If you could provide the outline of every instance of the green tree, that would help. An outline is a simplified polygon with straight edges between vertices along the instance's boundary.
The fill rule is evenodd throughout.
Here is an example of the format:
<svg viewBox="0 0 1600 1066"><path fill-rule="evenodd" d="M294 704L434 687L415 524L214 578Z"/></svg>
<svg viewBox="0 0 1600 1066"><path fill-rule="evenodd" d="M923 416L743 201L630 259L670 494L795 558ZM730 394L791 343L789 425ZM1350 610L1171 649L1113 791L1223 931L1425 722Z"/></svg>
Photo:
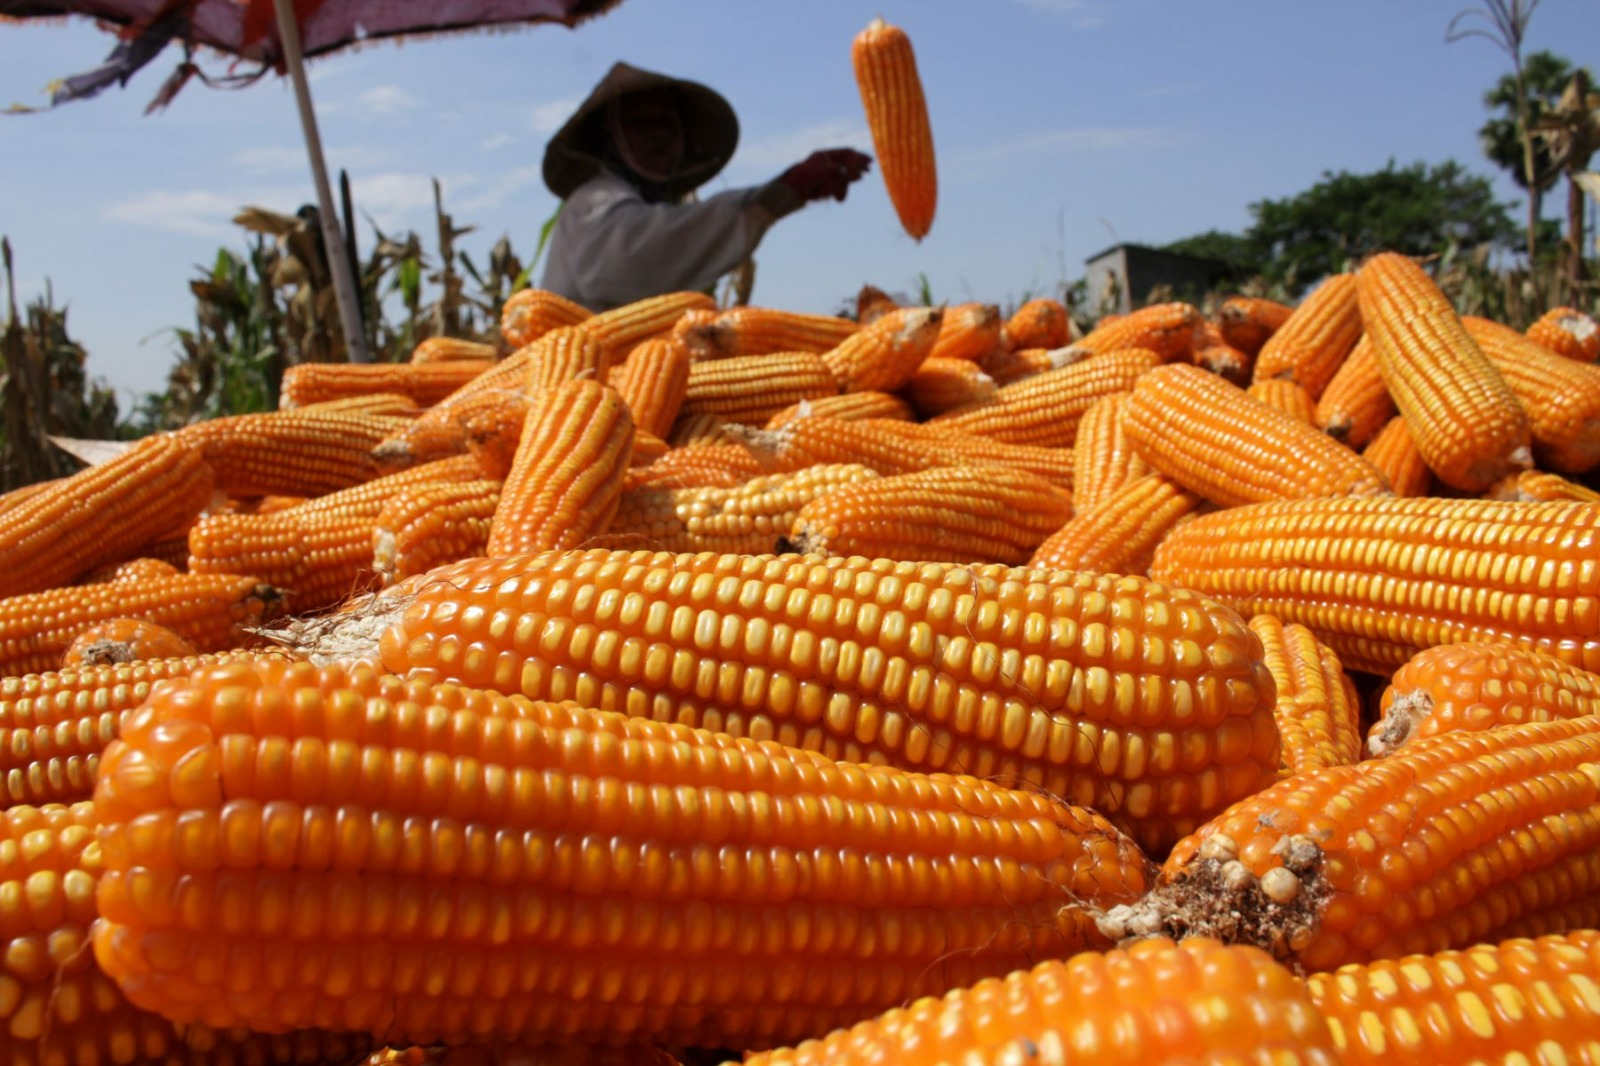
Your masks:
<svg viewBox="0 0 1600 1066"><path fill-rule="evenodd" d="M1419 162L1401 169L1392 159L1384 169L1368 174L1324 172L1322 180L1304 192L1284 199L1259 201L1249 205L1254 221L1244 237L1257 253L1263 274L1294 292L1380 249L1412 255L1426 255L1482 245L1511 246L1517 233L1504 204L1495 201L1489 180L1469 174L1454 160L1431 167Z"/></svg>
<svg viewBox="0 0 1600 1066"><path fill-rule="evenodd" d="M1528 212L1530 224L1541 216L1543 195L1560 179L1561 166L1554 160L1547 139L1536 137L1532 141L1533 175L1526 170L1527 153L1518 116L1525 114L1535 129L1555 109L1573 74L1573 68L1568 60L1548 51L1538 51L1525 57L1522 73L1522 98L1519 106L1517 78L1514 74L1505 74L1483 98L1492 115L1478 131L1485 156L1506 171L1517 185L1527 191L1529 197Z"/></svg>
<svg viewBox="0 0 1600 1066"><path fill-rule="evenodd" d="M1265 272L1259 249L1249 237L1217 230L1210 230L1166 245L1161 249L1176 254L1187 255L1210 259L1229 264L1241 277Z"/></svg>

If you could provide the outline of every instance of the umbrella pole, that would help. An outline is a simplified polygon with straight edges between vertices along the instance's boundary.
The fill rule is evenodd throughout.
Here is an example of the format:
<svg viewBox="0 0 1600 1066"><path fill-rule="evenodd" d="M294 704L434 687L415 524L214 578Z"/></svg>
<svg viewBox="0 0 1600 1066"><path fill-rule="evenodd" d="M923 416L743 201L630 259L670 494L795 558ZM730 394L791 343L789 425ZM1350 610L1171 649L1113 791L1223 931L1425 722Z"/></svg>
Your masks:
<svg viewBox="0 0 1600 1066"><path fill-rule="evenodd" d="M329 268L332 278L349 360L358 363L371 362L360 321L357 289L346 251L338 215L335 211L318 129L303 65L299 28L292 0L273 0L285 62L292 81L318 198L320 219Z"/></svg>

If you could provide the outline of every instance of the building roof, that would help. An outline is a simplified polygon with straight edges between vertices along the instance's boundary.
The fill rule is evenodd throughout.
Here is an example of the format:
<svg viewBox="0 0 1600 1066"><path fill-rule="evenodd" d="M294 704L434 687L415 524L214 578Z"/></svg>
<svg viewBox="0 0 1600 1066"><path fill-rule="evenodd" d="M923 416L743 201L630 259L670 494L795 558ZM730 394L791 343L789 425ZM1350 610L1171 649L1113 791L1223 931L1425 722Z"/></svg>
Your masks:
<svg viewBox="0 0 1600 1066"><path fill-rule="evenodd" d="M1095 262L1118 251L1130 251L1177 260L1184 260L1199 264L1206 264L1220 271L1234 271L1235 267L1223 260L1169 251L1151 246L1128 242L1119 242L1085 259L1085 264Z"/></svg>

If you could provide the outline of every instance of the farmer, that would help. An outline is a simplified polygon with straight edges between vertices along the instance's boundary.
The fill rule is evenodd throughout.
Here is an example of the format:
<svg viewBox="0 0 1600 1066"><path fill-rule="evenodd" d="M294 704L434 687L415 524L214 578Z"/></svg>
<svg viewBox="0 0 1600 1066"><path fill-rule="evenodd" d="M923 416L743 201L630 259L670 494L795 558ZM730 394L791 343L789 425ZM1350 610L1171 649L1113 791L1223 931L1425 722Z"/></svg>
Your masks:
<svg viewBox="0 0 1600 1066"><path fill-rule="evenodd" d="M646 71L618 62L548 144L543 161L544 182L563 202L550 239L542 286L598 312L653 295L681 290L705 290L748 257L774 222L816 199L845 200L847 187L865 173L871 157L846 147L817 151L765 184L728 190L687 203L686 196L715 176L731 158L738 140L738 120L726 99L706 86Z"/></svg>

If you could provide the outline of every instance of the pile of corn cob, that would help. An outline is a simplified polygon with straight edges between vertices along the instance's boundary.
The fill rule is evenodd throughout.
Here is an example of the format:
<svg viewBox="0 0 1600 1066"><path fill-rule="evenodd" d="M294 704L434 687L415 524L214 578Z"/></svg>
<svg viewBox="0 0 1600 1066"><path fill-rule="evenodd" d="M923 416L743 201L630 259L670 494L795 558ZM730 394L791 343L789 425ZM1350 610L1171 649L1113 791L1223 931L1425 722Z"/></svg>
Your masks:
<svg viewBox="0 0 1600 1066"><path fill-rule="evenodd" d="M141 442L121 458L0 501L0 1063L425 1062L809 1063L1600 1061L1600 639L1600 497L1576 482L1600 462L1600 334L1585 316L1559 310L1524 334L1456 314L1410 260L1381 254L1290 307L1240 297L1209 318L1184 303L1142 308L1071 339L1061 305L871 308L857 322L666 295L596 316L537 289L509 300L501 326L512 351L430 340L404 365L295 367L280 412L215 420Z"/></svg>

